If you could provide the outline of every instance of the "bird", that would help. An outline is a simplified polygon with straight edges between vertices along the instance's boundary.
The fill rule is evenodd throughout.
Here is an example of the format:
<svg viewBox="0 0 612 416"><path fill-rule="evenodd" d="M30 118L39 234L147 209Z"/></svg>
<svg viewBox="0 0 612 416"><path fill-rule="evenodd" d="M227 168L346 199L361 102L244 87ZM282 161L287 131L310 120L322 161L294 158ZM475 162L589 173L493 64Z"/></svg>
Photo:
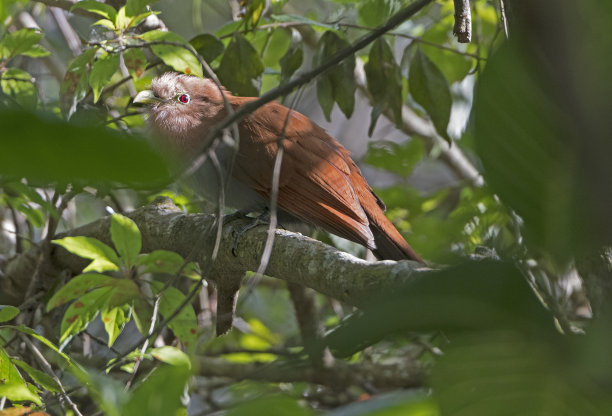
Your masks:
<svg viewBox="0 0 612 416"><path fill-rule="evenodd" d="M277 191L277 207L302 221L324 229L331 233L362 245L371 250L378 260L411 260L423 263L421 258L406 241L385 214L386 206L368 184L347 149L308 117L275 101L270 101L238 121L239 138L237 151L230 145L218 147L215 151L220 165L225 169L232 168L225 195L226 205L243 212L262 212L268 205L273 189L273 175L276 156L281 145L283 153ZM203 150L206 138L215 125L228 116L228 104L235 111L258 98L236 96L210 79L168 71L152 80L150 90L141 91L134 97L133 104L148 106L151 133L170 153L186 163L195 159ZM216 167L206 162L197 173L197 191L207 198L217 198L218 186Z"/></svg>

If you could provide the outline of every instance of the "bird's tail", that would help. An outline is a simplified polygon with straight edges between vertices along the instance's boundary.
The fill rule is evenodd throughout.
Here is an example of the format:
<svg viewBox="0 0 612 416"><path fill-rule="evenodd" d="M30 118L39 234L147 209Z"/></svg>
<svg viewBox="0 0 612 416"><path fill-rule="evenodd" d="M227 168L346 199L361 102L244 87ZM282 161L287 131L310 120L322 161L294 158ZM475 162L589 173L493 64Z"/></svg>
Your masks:
<svg viewBox="0 0 612 416"><path fill-rule="evenodd" d="M424 263L420 256L416 253L390 221L381 213L383 218L370 218L371 223L370 228L373 234L376 246L373 252L376 257L382 260L411 260Z"/></svg>

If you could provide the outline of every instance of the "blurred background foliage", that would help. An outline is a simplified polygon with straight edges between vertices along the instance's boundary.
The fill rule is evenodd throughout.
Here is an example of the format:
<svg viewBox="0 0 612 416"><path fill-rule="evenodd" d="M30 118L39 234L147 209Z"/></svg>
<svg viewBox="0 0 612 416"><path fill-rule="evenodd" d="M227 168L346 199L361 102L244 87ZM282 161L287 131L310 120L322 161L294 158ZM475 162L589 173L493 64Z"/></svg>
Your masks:
<svg viewBox="0 0 612 416"><path fill-rule="evenodd" d="M459 45L453 37L453 1L440 0L282 100L312 118L347 147L387 207L388 216L415 249L436 271L402 289L376 296L360 311L316 294L317 314L326 332L312 347L327 358L317 363L313 349L305 350L286 286L268 277L239 300L235 329L223 338L213 337L214 290L205 291L181 323L163 332L147 353L137 380L133 361L117 366L111 360L126 353L144 330L135 299L97 317L96 300L88 304L88 316L73 333L57 331L62 314L43 312L53 292L17 306L0 306L0 320L27 326L0 326L0 345L1 405L32 404L53 415L71 412L116 414L343 415L612 415L609 317L611 213L610 128L612 6L609 2L537 0L471 1L473 42ZM163 159L146 143L145 117L129 103L158 74L171 70L202 76L201 56L233 94L258 96L319 65L412 3L406 0L328 0L174 1L121 0L68 2L5 0L0 3L0 278L13 259L50 241L47 236L82 225L113 212L127 212L165 194L188 213L207 205L187 187L173 183ZM140 253L140 235L129 223L113 237L125 246L116 259L116 270L124 270L126 257ZM362 257L362 248L317 231L317 238ZM196 345L189 345L189 356L167 346L184 346L190 324L198 324ZM180 304L185 295L177 290L167 309ZM151 268L160 257L152 257L140 264ZM48 362L34 359L39 348ZM67 390L74 399L73 407L63 394Z"/></svg>

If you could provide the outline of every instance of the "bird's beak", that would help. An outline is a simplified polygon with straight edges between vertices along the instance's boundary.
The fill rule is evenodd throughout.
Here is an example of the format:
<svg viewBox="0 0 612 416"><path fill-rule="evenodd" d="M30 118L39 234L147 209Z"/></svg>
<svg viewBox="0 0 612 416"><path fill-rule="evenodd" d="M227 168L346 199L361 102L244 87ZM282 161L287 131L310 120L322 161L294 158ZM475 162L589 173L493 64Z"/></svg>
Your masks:
<svg viewBox="0 0 612 416"><path fill-rule="evenodd" d="M133 104L146 105L151 105L161 103L163 100L155 95L152 90L143 90L136 95L133 100Z"/></svg>

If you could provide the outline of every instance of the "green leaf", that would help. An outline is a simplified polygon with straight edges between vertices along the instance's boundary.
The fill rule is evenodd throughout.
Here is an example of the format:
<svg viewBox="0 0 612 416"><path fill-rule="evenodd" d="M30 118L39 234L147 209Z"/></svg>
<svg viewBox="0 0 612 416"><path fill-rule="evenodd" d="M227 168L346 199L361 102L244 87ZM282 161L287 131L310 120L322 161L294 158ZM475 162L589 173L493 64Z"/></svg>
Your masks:
<svg viewBox="0 0 612 416"><path fill-rule="evenodd" d="M134 320L140 333L144 335L148 334L151 322L153 311L152 307L144 298L140 297L135 297L133 303L133 309L132 309Z"/></svg>
<svg viewBox="0 0 612 416"><path fill-rule="evenodd" d="M133 48L134 49L129 49L123 52L123 56L125 64L130 74L139 79L144 73L146 69L147 64L147 60L143 52L139 49Z"/></svg>
<svg viewBox="0 0 612 416"><path fill-rule="evenodd" d="M249 26L252 28L256 27L260 19L266 5L266 0L252 0L247 3L247 9L244 15L243 19L246 23L247 29Z"/></svg>
<svg viewBox="0 0 612 416"><path fill-rule="evenodd" d="M291 45L285 54L280 60L281 72L281 82L288 81L291 77L301 66L303 62L303 47L301 42L299 42Z"/></svg>
<svg viewBox="0 0 612 416"><path fill-rule="evenodd" d="M60 331L60 344L69 337L77 334L86 328L88 324L92 321L108 300L112 294L114 289L113 287L101 287L93 290L82 296L70 305L66 311L62 319Z"/></svg>
<svg viewBox="0 0 612 416"><path fill-rule="evenodd" d="M19 310L17 307L8 305L0 305L0 322L6 322L11 320L19 314Z"/></svg>
<svg viewBox="0 0 612 416"><path fill-rule="evenodd" d="M195 313L192 305L188 303L168 325L168 326L174 333L188 350L194 349L197 338L197 322ZM171 316L179 307L186 298L182 292L173 287L167 287L161 294L159 305L159 311L164 318ZM164 287L159 282L151 285L153 292L157 294Z"/></svg>
<svg viewBox="0 0 612 416"><path fill-rule="evenodd" d="M136 265L141 266L145 266L144 273L164 273L173 275L178 272L184 263L184 259L177 253L165 250L156 250L148 254L141 255L136 262Z"/></svg>
<svg viewBox="0 0 612 416"><path fill-rule="evenodd" d="M363 26L372 28L380 25L386 22L390 17L401 9L405 2L398 0L367 0L358 2L358 23Z"/></svg>
<svg viewBox="0 0 612 416"><path fill-rule="evenodd" d="M258 53L248 40L242 36L239 32L235 32L221 60L218 72L219 78L222 84L235 94L243 96L257 96L259 88L256 85L257 78L263 73L264 67Z"/></svg>
<svg viewBox="0 0 612 416"><path fill-rule="evenodd" d="M410 92L415 101L425 109L430 117L438 133L450 143L450 139L447 133L447 129L451 111L452 99L448 82L438 67L422 52L420 48L418 48L411 62L409 78L409 86Z"/></svg>
<svg viewBox="0 0 612 416"><path fill-rule="evenodd" d="M125 390L125 386L121 381L106 374L90 368L87 372L80 373L77 378L82 385L87 388L89 395L97 405L103 414L107 416L114 416L127 415L128 413L121 412L130 397L129 393Z"/></svg>
<svg viewBox="0 0 612 416"><path fill-rule="evenodd" d="M144 11L147 5L157 0L127 0L125 7L126 16L132 17L133 16L137 16L140 12Z"/></svg>
<svg viewBox="0 0 612 416"><path fill-rule="evenodd" d="M100 97L102 89L108 85L112 77L119 67L119 54L103 52L93 63L89 79L89 83L92 88L94 95L94 103L96 103Z"/></svg>
<svg viewBox="0 0 612 416"><path fill-rule="evenodd" d="M1 73L0 82L0 87L5 94L11 97L24 108L36 108L38 97L37 89L30 74L18 68L10 68Z"/></svg>
<svg viewBox="0 0 612 416"><path fill-rule="evenodd" d="M189 42L193 47L202 57L209 65L219 56L222 54L225 49L223 42L212 34L200 34L190 40Z"/></svg>
<svg viewBox="0 0 612 416"><path fill-rule="evenodd" d="M191 362L188 355L179 349L175 347L169 346L162 346L164 347L154 348L150 349L150 352L154 358L165 363L176 366L184 366L189 369L191 368Z"/></svg>
<svg viewBox="0 0 612 416"><path fill-rule="evenodd" d="M117 337L122 331L129 319L129 309L126 310L126 307L116 307L112 308L105 308L101 310L101 318L108 336L108 346L111 347L114 343Z"/></svg>
<svg viewBox="0 0 612 416"><path fill-rule="evenodd" d="M38 396L29 389L27 384L23 379L16 368L11 361L4 349L0 347L0 381L0 397L6 397L12 401L30 401L39 405L43 404Z"/></svg>
<svg viewBox="0 0 612 416"><path fill-rule="evenodd" d="M62 121L48 114L40 115L22 111L0 111L0 123L4 140L0 141L0 174L10 177L27 178L30 184L42 187L53 186L57 183L70 183L94 186L103 184L116 186L121 183L134 187L152 186L157 187L169 181L167 165L163 157L143 138L139 138L133 135L128 136L102 127L73 125Z"/></svg>
<svg viewBox="0 0 612 416"><path fill-rule="evenodd" d="M327 413L327 416L434 416L440 416L441 414L436 403L429 392L424 389L411 389L406 391L400 390L387 393L377 394L371 398L363 401L354 402L347 405L338 407L332 411Z"/></svg>
<svg viewBox="0 0 612 416"><path fill-rule="evenodd" d="M71 11L78 8L83 9L88 11L99 15L109 20L114 22L116 20L117 12L113 7L107 4L94 0L84 0L80 1L72 6L70 10Z"/></svg>
<svg viewBox="0 0 612 416"><path fill-rule="evenodd" d="M97 25L105 27L110 30L113 31L116 29L114 22L111 21L107 19L101 19L91 24L93 25Z"/></svg>
<svg viewBox="0 0 612 416"><path fill-rule="evenodd" d="M198 59L190 52L189 48L184 48L179 46L159 44L158 45L152 44L151 48L154 54L160 58L164 63L177 71L202 77L203 75L201 65ZM158 30L154 30L145 33L139 36L146 42L155 42L159 41L176 43L191 46L184 39L175 33Z"/></svg>
<svg viewBox="0 0 612 416"><path fill-rule="evenodd" d="M89 85L88 78L88 65L92 62L97 50L96 48L85 50L71 62L68 67L60 88L60 105L62 112L67 118L74 113L78 102L82 100L85 96Z"/></svg>
<svg viewBox="0 0 612 416"><path fill-rule="evenodd" d="M51 53L42 46L37 44L38 45L33 45L31 48L21 54L27 56L34 58L35 58L43 57L51 55L49 54Z"/></svg>
<svg viewBox="0 0 612 416"><path fill-rule="evenodd" d="M276 21L282 23L293 22L297 22L302 23L309 26L322 28L331 29L335 30L339 28L337 24L330 24L316 21L305 17L300 15L284 14L282 15L272 15L271 18Z"/></svg>
<svg viewBox="0 0 612 416"><path fill-rule="evenodd" d="M89 290L105 286L113 286L113 281L118 279L112 277L95 273L86 273L74 277L70 280L55 293L48 302L46 309L47 312L72 300L84 294Z"/></svg>
<svg viewBox="0 0 612 416"><path fill-rule="evenodd" d="M135 222L129 218L116 213L111 216L111 224L110 228L111 234L111 238L116 249L124 263L128 269L134 265L142 247L141 234Z"/></svg>
<svg viewBox="0 0 612 416"><path fill-rule="evenodd" d="M39 385L44 389L51 392L58 393L61 391L61 386L50 376L43 372L32 367L26 363L20 360L16 359L12 359L11 362L20 368L27 373L32 380Z"/></svg>
<svg viewBox="0 0 612 416"><path fill-rule="evenodd" d="M394 120L396 125L400 125L402 122L401 110L402 112L402 79L399 67L396 63L391 49L389 45L383 37L379 37L372 45L370 51L368 60L364 67L369 91L377 108L372 110L378 112L388 109L392 111ZM372 132L373 128L371 125L370 129ZM373 119L374 124L377 119Z"/></svg>
<svg viewBox="0 0 612 416"><path fill-rule="evenodd" d="M410 141L400 144L387 141L379 141L369 143L365 162L378 168L393 172L406 177L411 174L414 167L423 157L425 150L423 142L413 137Z"/></svg>
<svg viewBox="0 0 612 416"><path fill-rule="evenodd" d="M313 411L300 405L297 399L290 397L277 395L273 396L262 397L247 401L235 407L231 408L227 411L227 416L239 416L262 415L280 415L303 416L309 416L314 415Z"/></svg>
<svg viewBox="0 0 612 416"><path fill-rule="evenodd" d="M184 394L187 381L191 371L186 366L162 366L158 368L138 386L134 390L131 398L124 408L121 414L133 416L166 415L174 415L183 407L181 403L181 398Z"/></svg>
<svg viewBox="0 0 612 416"><path fill-rule="evenodd" d="M114 250L109 246L94 238L88 237L78 236L76 237L67 237L57 240L52 240L53 243L61 246L70 252L84 258L94 260L82 271L96 271L100 272L104 271L119 270L119 260Z"/></svg>
<svg viewBox="0 0 612 416"><path fill-rule="evenodd" d="M43 35L36 29L30 28L25 28L6 34L5 36L0 42L0 59L10 59L18 55L26 53L33 50L37 50L38 49L33 47L41 40Z"/></svg>
<svg viewBox="0 0 612 416"><path fill-rule="evenodd" d="M331 112L334 100L348 119L351 116L354 108L356 86L354 80L355 58L353 54L349 57L336 65L318 78L317 83L317 95L324 114L327 120L330 121ZM339 51L351 45L348 41L332 31L326 31L318 43L317 49L313 61L316 66L320 65ZM333 98L330 105L330 97Z"/></svg>

